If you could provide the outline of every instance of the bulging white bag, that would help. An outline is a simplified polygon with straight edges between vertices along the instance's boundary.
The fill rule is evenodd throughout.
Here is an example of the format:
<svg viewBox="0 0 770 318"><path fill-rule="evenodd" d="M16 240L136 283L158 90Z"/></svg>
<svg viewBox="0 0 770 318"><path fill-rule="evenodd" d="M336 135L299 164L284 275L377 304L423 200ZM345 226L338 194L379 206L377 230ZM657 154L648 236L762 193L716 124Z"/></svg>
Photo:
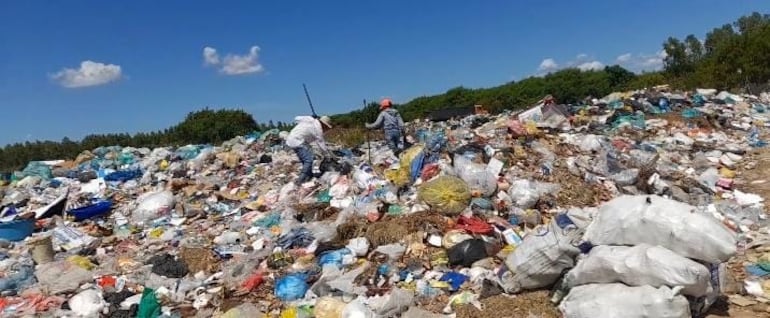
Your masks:
<svg viewBox="0 0 770 318"><path fill-rule="evenodd" d="M595 246L586 257L578 261L577 265L565 276L565 285L570 286L576 286L590 284L624 283L630 286L638 286L649 285L653 287L670 286L668 287L683 286L682 294L698 297L706 295L710 288L710 271L706 266L681 256L663 247L643 244L632 247L620 246Z"/></svg>
<svg viewBox="0 0 770 318"><path fill-rule="evenodd" d="M584 239L595 245L638 245L643 243L662 246L682 256L711 263L720 263L726 261L736 253L736 235L710 215L696 211L694 206L657 196L630 196L626 195L614 199L602 205L594 221L588 226Z"/></svg>
<svg viewBox="0 0 770 318"><path fill-rule="evenodd" d="M500 278L500 285L509 293L516 293L523 290L545 287L554 283L561 277L564 271L575 266L575 257L581 252L577 247L582 231L570 220L559 226L559 222L553 221L539 232L527 235L521 244L506 258L504 270L507 269Z"/></svg>
<svg viewBox="0 0 770 318"><path fill-rule="evenodd" d="M148 222L169 214L174 208L175 202L175 198L172 192L168 191L161 191L157 192L149 193L139 198L140 203L136 209L132 214L132 218L135 222L140 223Z"/></svg>
<svg viewBox="0 0 770 318"><path fill-rule="evenodd" d="M619 317L628 318L687 318L691 317L689 304L686 298L678 293L679 287L673 289L666 287L655 288L650 286L631 287L621 284L590 284L572 288L569 293L562 301L559 308L565 318L615 318Z"/></svg>

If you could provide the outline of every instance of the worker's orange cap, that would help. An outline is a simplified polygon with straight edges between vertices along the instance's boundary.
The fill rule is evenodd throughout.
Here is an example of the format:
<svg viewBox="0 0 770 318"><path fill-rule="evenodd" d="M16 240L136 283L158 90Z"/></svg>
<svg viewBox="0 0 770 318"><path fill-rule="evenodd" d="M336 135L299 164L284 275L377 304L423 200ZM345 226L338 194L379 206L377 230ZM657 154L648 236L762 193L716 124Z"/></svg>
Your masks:
<svg viewBox="0 0 770 318"><path fill-rule="evenodd" d="M384 109L392 106L392 101L388 98L384 98L380 103L380 109Z"/></svg>

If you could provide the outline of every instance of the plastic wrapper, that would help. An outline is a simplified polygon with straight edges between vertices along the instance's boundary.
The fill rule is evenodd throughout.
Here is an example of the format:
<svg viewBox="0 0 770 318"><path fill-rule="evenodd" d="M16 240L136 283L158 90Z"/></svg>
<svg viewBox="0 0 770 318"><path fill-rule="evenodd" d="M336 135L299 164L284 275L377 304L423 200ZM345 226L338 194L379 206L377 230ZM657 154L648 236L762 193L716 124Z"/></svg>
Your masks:
<svg viewBox="0 0 770 318"><path fill-rule="evenodd" d="M486 165L478 164L471 161L463 155L456 154L454 158L454 167L455 174L461 178L470 188L473 193L479 193L485 197L491 196L497 188L497 177L492 173L488 171Z"/></svg>
<svg viewBox="0 0 770 318"><path fill-rule="evenodd" d="M432 209L440 212L446 215L458 215L469 206L471 195L470 189L466 183L461 179L453 176L441 176L420 186L418 190L418 198L422 201L431 206Z"/></svg>
<svg viewBox="0 0 770 318"><path fill-rule="evenodd" d="M701 264L681 256L663 247L643 244L632 247L620 246L595 246L586 257L578 262L576 266L565 276L565 285L574 286L598 283L602 284L611 283L623 283L630 286L638 286L649 285L653 287L670 286L683 286L682 294L697 297L706 296L710 286L710 273L708 268Z"/></svg>
<svg viewBox="0 0 770 318"><path fill-rule="evenodd" d="M617 317L632 318L687 318L691 317L689 304L686 298L678 293L679 288L660 287L656 288L649 286L631 287L621 284L593 284L574 287L562 301L559 308L565 318L613 318Z"/></svg>
<svg viewBox="0 0 770 318"><path fill-rule="evenodd" d="M175 201L175 197L171 191L158 191L160 192L155 192L144 195L139 199L139 203L137 207L133 212L132 217L135 222L140 223L145 223L164 216L168 215L174 207Z"/></svg>
<svg viewBox="0 0 770 318"><path fill-rule="evenodd" d="M695 206L656 196L621 196L602 205L593 223L587 227L585 239L595 245L636 245L641 244L660 245L683 256L711 263L720 263L726 261L736 253L736 237L731 231L711 215L695 212Z"/></svg>

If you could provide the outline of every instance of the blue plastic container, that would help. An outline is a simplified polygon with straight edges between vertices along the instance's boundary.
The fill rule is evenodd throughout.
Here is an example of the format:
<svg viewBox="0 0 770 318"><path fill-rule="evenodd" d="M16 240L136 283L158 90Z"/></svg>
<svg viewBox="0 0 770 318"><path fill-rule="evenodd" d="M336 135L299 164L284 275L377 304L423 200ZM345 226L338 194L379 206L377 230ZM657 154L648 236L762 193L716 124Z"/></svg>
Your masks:
<svg viewBox="0 0 770 318"><path fill-rule="evenodd" d="M24 239L32 234L34 230L34 225L35 219L25 219L21 220L16 220L9 222L0 223L0 239L11 241L20 241Z"/></svg>
<svg viewBox="0 0 770 318"><path fill-rule="evenodd" d="M75 221L80 221L94 217L99 216L106 213L110 211L112 207L112 201L98 201L97 203L87 206L71 210L67 212L67 213L75 217Z"/></svg>

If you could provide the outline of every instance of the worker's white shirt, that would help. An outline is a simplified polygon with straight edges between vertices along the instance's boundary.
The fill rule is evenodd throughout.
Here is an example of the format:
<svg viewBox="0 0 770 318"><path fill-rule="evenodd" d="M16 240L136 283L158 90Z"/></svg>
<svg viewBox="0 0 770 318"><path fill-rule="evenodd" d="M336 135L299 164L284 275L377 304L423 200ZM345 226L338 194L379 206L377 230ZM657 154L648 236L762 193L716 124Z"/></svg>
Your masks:
<svg viewBox="0 0 770 318"><path fill-rule="evenodd" d="M323 130L319 121L311 116L298 116L294 118L297 124L291 131L286 139L286 145L292 148L296 148L305 144L309 145L316 141L323 151L326 151L327 149L323 136Z"/></svg>

